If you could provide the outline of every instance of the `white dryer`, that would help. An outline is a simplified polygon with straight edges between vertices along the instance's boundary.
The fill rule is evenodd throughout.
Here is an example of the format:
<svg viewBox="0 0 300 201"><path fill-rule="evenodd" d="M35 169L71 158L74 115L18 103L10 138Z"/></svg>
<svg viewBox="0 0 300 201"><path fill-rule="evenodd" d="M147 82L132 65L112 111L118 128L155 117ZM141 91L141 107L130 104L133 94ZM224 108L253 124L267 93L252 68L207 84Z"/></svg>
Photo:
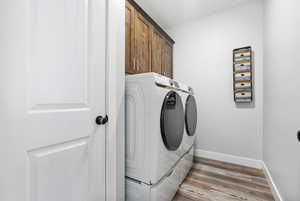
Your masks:
<svg viewBox="0 0 300 201"><path fill-rule="evenodd" d="M182 156L179 148L181 145L184 133L184 117L185 119L183 104L179 91L179 86L175 86L173 82L168 78L155 73L143 73L145 74L129 75L126 76L126 177L141 184L147 185L152 187L157 186L162 183L165 178L171 175L175 175L174 170L176 164Z"/></svg>
<svg viewBox="0 0 300 201"><path fill-rule="evenodd" d="M192 88L182 83L177 83L180 87L180 95L184 104L185 118L185 126L183 138L182 143L180 149L181 154L183 155L182 160L181 160L183 165L181 165L181 181L184 179L191 168L193 164L194 148L195 137L196 133L197 121L197 106L195 97Z"/></svg>
<svg viewBox="0 0 300 201"><path fill-rule="evenodd" d="M181 147L180 148L182 153L185 154L190 151L191 147L194 145L197 123L197 105L193 90L192 88L182 83L178 83L180 86L181 92L179 92L179 93L182 98L183 104L184 104L185 122L185 126L183 138Z"/></svg>

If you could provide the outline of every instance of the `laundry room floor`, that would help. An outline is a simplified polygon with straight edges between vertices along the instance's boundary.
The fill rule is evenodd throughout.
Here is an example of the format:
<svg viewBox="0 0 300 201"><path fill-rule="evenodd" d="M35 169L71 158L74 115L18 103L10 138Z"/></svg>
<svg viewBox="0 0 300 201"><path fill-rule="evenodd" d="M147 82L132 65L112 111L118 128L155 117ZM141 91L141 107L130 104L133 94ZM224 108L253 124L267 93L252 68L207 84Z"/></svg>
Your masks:
<svg viewBox="0 0 300 201"><path fill-rule="evenodd" d="M173 201L274 201L268 182L262 170L228 163L208 159L197 157L195 157L193 167L184 181L181 185Z"/></svg>

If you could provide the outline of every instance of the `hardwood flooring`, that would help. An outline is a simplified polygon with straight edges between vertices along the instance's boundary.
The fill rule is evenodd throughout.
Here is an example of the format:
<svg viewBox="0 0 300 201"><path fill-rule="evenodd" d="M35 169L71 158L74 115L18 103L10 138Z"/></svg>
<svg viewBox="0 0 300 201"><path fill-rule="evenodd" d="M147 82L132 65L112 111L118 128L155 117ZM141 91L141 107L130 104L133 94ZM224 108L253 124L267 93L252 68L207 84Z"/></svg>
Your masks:
<svg viewBox="0 0 300 201"><path fill-rule="evenodd" d="M237 165L213 160L197 157L195 157L193 167L179 189L173 200L174 201L274 201L269 185L262 170L254 168Z"/></svg>

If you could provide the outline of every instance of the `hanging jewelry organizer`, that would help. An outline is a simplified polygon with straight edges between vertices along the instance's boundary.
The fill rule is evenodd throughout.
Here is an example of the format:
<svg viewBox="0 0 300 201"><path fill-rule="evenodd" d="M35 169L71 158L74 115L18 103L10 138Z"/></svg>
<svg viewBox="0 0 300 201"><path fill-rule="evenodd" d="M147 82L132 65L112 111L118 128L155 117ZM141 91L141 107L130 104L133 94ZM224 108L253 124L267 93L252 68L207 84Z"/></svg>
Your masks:
<svg viewBox="0 0 300 201"><path fill-rule="evenodd" d="M252 51L250 46L245 47L236 49L233 50L233 81L234 97L234 101L237 103L251 103L253 100L253 94L252 85L253 87L252 78Z"/></svg>

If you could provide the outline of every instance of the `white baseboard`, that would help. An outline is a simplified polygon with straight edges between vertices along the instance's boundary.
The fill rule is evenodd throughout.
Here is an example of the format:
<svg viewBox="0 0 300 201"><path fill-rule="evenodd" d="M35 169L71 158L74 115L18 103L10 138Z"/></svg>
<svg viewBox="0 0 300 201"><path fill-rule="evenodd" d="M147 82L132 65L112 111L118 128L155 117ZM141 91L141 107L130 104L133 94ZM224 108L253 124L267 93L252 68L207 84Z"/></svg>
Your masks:
<svg viewBox="0 0 300 201"><path fill-rule="evenodd" d="M239 165L241 165L256 168L261 169L263 168L261 160L257 160L244 157L242 157L226 154L214 152L198 149L196 149L195 152L195 156L197 156L211 159L216 160L222 161Z"/></svg>
<svg viewBox="0 0 300 201"><path fill-rule="evenodd" d="M262 160L263 169L264 173L267 178L268 182L271 187L271 188L275 201L283 201L283 200L276 186L269 170L265 163Z"/></svg>
<svg viewBox="0 0 300 201"><path fill-rule="evenodd" d="M269 170L265 163L261 160L259 160L243 157L237 156L221 153L213 152L199 149L195 149L195 156L207 158L209 159L221 161L230 163L240 165L251 167L261 169L263 170L266 177L271 188L275 201L283 201L283 200L273 180Z"/></svg>

